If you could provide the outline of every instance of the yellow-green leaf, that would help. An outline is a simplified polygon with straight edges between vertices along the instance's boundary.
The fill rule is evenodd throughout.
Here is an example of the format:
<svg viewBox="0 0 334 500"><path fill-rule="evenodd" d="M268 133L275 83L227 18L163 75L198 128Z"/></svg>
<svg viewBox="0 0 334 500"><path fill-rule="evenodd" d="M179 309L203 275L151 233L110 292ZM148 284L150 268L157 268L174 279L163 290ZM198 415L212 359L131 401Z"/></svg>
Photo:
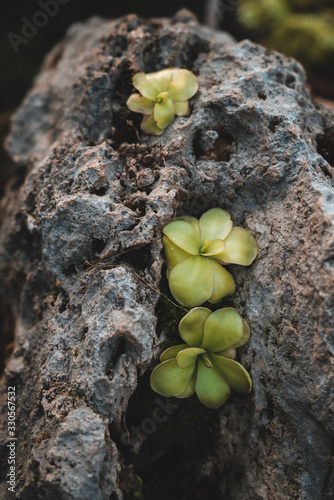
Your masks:
<svg viewBox="0 0 334 500"><path fill-rule="evenodd" d="M247 371L237 362L231 359L220 356L219 355L211 354L211 358L213 362L221 372L233 389L238 392L246 394L250 392L252 388L252 382L250 377Z"/></svg>
<svg viewBox="0 0 334 500"><path fill-rule="evenodd" d="M198 370L196 382L196 393L202 404L209 408L217 409L225 403L229 397L230 393L230 387L220 372L215 367L207 368L199 358L198 365Z"/></svg>
<svg viewBox="0 0 334 500"><path fill-rule="evenodd" d="M201 354L205 353L205 350L200 348L194 347L191 347L181 350L176 357L176 359L177 363L180 368L186 368L191 365L195 363L199 354Z"/></svg>
<svg viewBox="0 0 334 500"><path fill-rule="evenodd" d="M133 77L133 84L136 89L145 97L155 102L157 95L161 92L160 88L158 84L154 79L150 79L145 73L139 73Z"/></svg>
<svg viewBox="0 0 334 500"><path fill-rule="evenodd" d="M233 225L228 212L219 208L213 208L203 214L200 219L199 222L201 234L201 242L204 243L205 239L213 240L217 239L219 240L223 240L227 237L231 230Z"/></svg>
<svg viewBox="0 0 334 500"><path fill-rule="evenodd" d="M182 393L177 395L176 397L182 399L186 398L194 394L195 390L196 381L197 375L197 371L195 370L188 383L185 390Z"/></svg>
<svg viewBox="0 0 334 500"><path fill-rule="evenodd" d="M210 261L212 267L213 275L213 288L211 297L209 298L209 302L214 303L218 302L225 297L233 294L235 290L235 283L232 275L224 268L217 262L211 258Z"/></svg>
<svg viewBox="0 0 334 500"><path fill-rule="evenodd" d="M160 358L159 358L161 362L171 359L176 358L177 354L184 349L188 347L188 345L186 344L182 344L180 345L176 345L169 348L164 351L163 352L160 356Z"/></svg>
<svg viewBox="0 0 334 500"><path fill-rule="evenodd" d="M241 317L235 309L231 308L224 308L216 311L209 316L204 325L204 335L201 347L208 350L208 351L215 352L221 351L235 345L243 336L243 322Z"/></svg>
<svg viewBox="0 0 334 500"><path fill-rule="evenodd" d="M184 221L180 220L176 220L168 224L163 228L163 232L169 239L173 243L186 252L191 255L199 255L200 239L199 235L194 226Z"/></svg>
<svg viewBox="0 0 334 500"><path fill-rule="evenodd" d="M172 100L169 98L162 103L157 103L154 105L154 109L153 113L154 119L157 125L160 129L164 129L174 120L175 114L175 109Z"/></svg>
<svg viewBox="0 0 334 500"><path fill-rule="evenodd" d="M185 69L174 69L172 72L171 79L169 83L168 91L171 99L174 101L184 101L190 98L195 95L198 89L198 84L195 76L189 71Z"/></svg>
<svg viewBox="0 0 334 500"><path fill-rule="evenodd" d="M175 265L189 257L189 253L183 250L175 244L165 235L162 240L163 240L164 250L164 254L167 265L169 269L172 269Z"/></svg>
<svg viewBox="0 0 334 500"><path fill-rule="evenodd" d="M208 317L210 316L211 312L209 309L202 307L196 307L187 313L181 320L179 324L179 330L181 338L190 346L199 346L202 344L204 331L204 324Z"/></svg>
<svg viewBox="0 0 334 500"><path fill-rule="evenodd" d="M190 114L190 105L188 100L184 100L186 101L173 101L175 109L175 112L177 116L186 116Z"/></svg>
<svg viewBox="0 0 334 500"><path fill-rule="evenodd" d="M126 104L131 111L145 114L146 115L151 115L153 112L154 107L154 103L153 101L146 98L139 94L132 94L128 99Z"/></svg>
<svg viewBox="0 0 334 500"><path fill-rule="evenodd" d="M194 227L197 231L199 235L200 233L199 223L198 219L192 216L188 216L185 215L177 217L176 216L175 220L182 220L187 222L194 226Z"/></svg>
<svg viewBox="0 0 334 500"><path fill-rule="evenodd" d="M196 306L202 304L211 297L213 285L213 277L211 264L208 258L199 256L192 256L175 266L171 271L169 275L169 283L171 292L177 301L181 304L187 306Z"/></svg>
<svg viewBox="0 0 334 500"><path fill-rule="evenodd" d="M151 375L150 380L151 387L154 391L163 396L176 396L185 390L195 368L195 364L186 368L182 369L178 366L175 359L170 359L163 362L156 367L154 369Z"/></svg>
<svg viewBox="0 0 334 500"><path fill-rule="evenodd" d="M215 239L217 240L205 240L210 242L208 247L203 254L203 255L208 256L214 256L217 254L221 253L225 249L226 245L224 241L219 239Z"/></svg>
<svg viewBox="0 0 334 500"><path fill-rule="evenodd" d="M152 135L160 136L165 131L163 130L158 128L154 120L153 115L147 115L149 116L145 116L141 123L141 129L146 133Z"/></svg>
<svg viewBox="0 0 334 500"><path fill-rule="evenodd" d="M239 227L234 227L225 240L226 246L225 250L222 253L215 255L215 258L221 262L227 264L232 263L247 266L253 262L257 254L257 246L254 238L246 229Z"/></svg>

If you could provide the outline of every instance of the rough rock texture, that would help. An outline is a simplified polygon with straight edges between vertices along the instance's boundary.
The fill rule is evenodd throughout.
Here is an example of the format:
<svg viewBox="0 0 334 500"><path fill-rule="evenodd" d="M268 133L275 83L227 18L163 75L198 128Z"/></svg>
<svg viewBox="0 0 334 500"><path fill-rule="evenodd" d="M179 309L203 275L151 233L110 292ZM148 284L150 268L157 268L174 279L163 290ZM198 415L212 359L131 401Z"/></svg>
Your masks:
<svg viewBox="0 0 334 500"><path fill-rule="evenodd" d="M219 412L205 411L219 421L212 444L196 463L196 449L184 464L185 489L159 498L262 499L330 499L334 494L331 460L333 436L333 372L331 366L333 344L334 242L334 177L333 116L312 103L300 64L247 41L236 43L227 35L200 27L190 13L182 11L172 20L143 21L133 15L112 22L95 18L72 27L64 40L52 51L34 85L13 120L8 148L21 176L9 186L1 207L6 213L1 229L1 309L7 317L6 324L15 324L15 348L7 364L1 387L2 444L6 444L6 386L17 386L17 499L129 499L122 484L124 472L118 444L122 442L128 402L138 383L150 394L147 379L139 377L153 364L167 334L163 323L157 336L155 309L162 270L161 229L175 214L188 213L197 216L216 205L228 210L236 224L245 226L257 239L260 254L251 268L230 267L238 286L232 302L251 326L251 340L241 351L240 359L252 376L255 388L249 396L234 395ZM149 72L172 66L192 69L198 77L200 90L192 102L192 115L176 119L161 138L144 136L139 129L140 117L128 111L124 104L131 91L131 76L138 71ZM7 448L3 447L0 455L2 470L7 470ZM151 458L158 462L167 450L161 447ZM5 499L7 486L4 480L0 489ZM200 490L206 480L212 490ZM158 497L144 491L143 498Z"/></svg>

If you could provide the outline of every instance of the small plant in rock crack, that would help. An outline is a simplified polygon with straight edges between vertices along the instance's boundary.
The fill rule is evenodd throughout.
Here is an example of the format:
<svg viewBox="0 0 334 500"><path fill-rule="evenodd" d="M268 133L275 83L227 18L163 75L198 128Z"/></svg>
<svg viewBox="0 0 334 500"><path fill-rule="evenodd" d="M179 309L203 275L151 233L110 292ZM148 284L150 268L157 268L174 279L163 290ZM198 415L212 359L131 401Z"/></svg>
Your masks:
<svg viewBox="0 0 334 500"><path fill-rule="evenodd" d="M140 93L131 95L127 101L127 105L130 110L145 115L141 124L141 129L148 134L160 136L176 116L187 116L190 112L189 99L195 95L198 89L198 84L195 76L189 71L185 69L171 68L157 72L148 74L140 73L134 76L133 81L133 85Z"/></svg>
<svg viewBox="0 0 334 500"><path fill-rule="evenodd" d="M199 220L191 216L183 216L177 218L162 229L164 234L163 241L165 257L168 268L167 275L171 292L175 299L181 304L187 306L196 306L202 304L207 300L212 303L216 303L225 297L234 293L235 285L233 277L222 265L231 264L237 264L247 266L251 264L257 255L257 246L254 238L248 231L240 227L234 227L229 214L220 208L213 208L203 214Z"/></svg>
<svg viewBox="0 0 334 500"><path fill-rule="evenodd" d="M159 394L165 396L174 396L178 398L187 398L196 392L200 401L208 408L218 408L226 402L231 392L231 388L241 393L250 393L252 386L251 378L245 369L233 359L236 355L236 348L242 346L248 341L250 332L248 326L234 308L221 308L213 313L208 308L198 307L191 310L181 321L179 325L179 332L185 344L176 345L164 351L160 357L161 363L153 370L150 380L152 389Z"/></svg>

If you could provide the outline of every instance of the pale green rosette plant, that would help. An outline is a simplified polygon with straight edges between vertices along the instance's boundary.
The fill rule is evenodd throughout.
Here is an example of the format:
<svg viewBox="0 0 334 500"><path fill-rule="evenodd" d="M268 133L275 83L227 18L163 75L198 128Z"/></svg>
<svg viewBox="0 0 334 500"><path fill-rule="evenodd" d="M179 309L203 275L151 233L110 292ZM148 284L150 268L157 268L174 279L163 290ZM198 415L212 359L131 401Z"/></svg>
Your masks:
<svg viewBox="0 0 334 500"><path fill-rule="evenodd" d="M141 73L134 76L133 81L133 85L141 94L132 94L127 101L127 105L130 110L145 115L140 127L145 133L153 135L161 135L174 119L175 115L180 116L187 116L190 112L189 99L195 95L198 89L198 84L195 76L189 71L185 69L172 68L149 74Z"/></svg>
<svg viewBox="0 0 334 500"><path fill-rule="evenodd" d="M248 231L240 227L234 227L229 214L220 208L214 208L204 213L199 220L191 216L185 216L179 217L167 225L163 229L164 236L163 241L165 257L168 269L167 275L171 292L175 299L181 304L187 306L196 306L202 304L207 300L212 303L216 303L226 296L233 294L235 290L235 284L232 275L221 265L236 264L247 266L251 264L257 255L257 246L254 238Z"/></svg>
<svg viewBox="0 0 334 500"><path fill-rule="evenodd" d="M185 344L177 345L165 350L160 357L161 363L153 370L150 380L151 386L154 391L163 396L174 396L178 398L187 398L196 392L200 401L208 408L218 408L224 404L230 396L231 388L238 392L246 394L250 392L252 387L251 379L247 371L237 362L233 359L236 354L236 348L242 346L248 341L250 333L249 328L234 308L222 308L213 313L208 308L198 307L191 310L181 321L179 325L179 332Z"/></svg>

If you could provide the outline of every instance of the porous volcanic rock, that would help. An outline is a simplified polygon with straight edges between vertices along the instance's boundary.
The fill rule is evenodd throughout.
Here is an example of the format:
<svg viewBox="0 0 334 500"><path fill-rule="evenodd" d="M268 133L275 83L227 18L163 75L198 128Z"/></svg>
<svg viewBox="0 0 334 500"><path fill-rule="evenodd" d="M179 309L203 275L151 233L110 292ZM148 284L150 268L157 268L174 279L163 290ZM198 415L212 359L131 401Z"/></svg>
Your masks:
<svg viewBox="0 0 334 500"><path fill-rule="evenodd" d="M234 395L218 412L206 411L219 419L213 443L196 462L196 450L184 465L185 489L165 498L193 498L230 500L285 499L325 500L334 496L331 462L333 435L333 391L334 199L333 115L313 103L305 83L305 73L297 62L246 40L237 44L229 35L200 26L188 11L180 11L172 20L143 20L134 15L111 21L96 18L72 26L65 37L47 57L38 78L14 117L7 147L19 171L2 200L3 219L0 238L1 309L6 317L2 324L14 325L15 345L1 381L2 470L8 472L7 387L16 386L16 470L17 474L16 497L21 499L120 500L124 495L124 471L131 469L131 456L124 467L120 449L125 436L128 402L147 369L153 366L168 334L163 324L157 332L157 306L162 273L161 228L177 214L198 215L217 205L231 212L234 223L248 229L258 241L259 256L250 268L230 266L238 287L231 301L251 327L251 338L238 357L252 375L255 389L247 396ZM168 67L185 67L197 74L200 90L192 100L191 116L177 118L160 138L144 135L139 128L141 117L127 110L125 103L132 90L131 78L137 71L151 72ZM2 473L1 495L12 497ZM157 462L166 451L163 447L153 457ZM150 492L141 498L156 498Z"/></svg>

